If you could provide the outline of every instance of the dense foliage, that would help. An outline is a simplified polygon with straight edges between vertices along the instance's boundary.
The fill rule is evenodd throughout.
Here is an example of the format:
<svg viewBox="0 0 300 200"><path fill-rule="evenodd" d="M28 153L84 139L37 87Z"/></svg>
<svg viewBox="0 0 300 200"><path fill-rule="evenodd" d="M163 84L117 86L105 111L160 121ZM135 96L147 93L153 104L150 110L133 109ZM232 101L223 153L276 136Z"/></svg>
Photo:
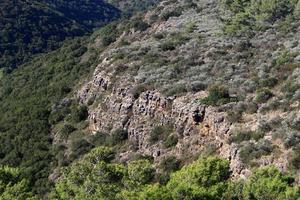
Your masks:
<svg viewBox="0 0 300 200"><path fill-rule="evenodd" d="M0 98L1 102L0 111L0 164L22 167L22 176L26 177L34 191L43 194L50 188L48 181L49 171L53 162L52 140L50 134L51 122L55 121L54 116L49 114L53 105L69 94L77 83L79 79L86 77L93 68L93 62L97 62L95 57L96 51L86 47L87 39L83 38L67 42L61 49L47 55L41 56L35 59L31 62L22 66L9 75L3 77L0 83ZM72 120L77 122L82 119L86 118L86 108L82 107L72 111ZM82 61L83 57L90 58L89 61Z"/></svg>
<svg viewBox="0 0 300 200"><path fill-rule="evenodd" d="M232 182L229 178L230 176L229 161L214 157L202 158L172 174L170 180L164 185L156 183L154 166L149 160L141 159L129 162L127 165L114 163L112 150L106 147L99 147L94 149L80 160L74 163L69 167L63 170L62 177L56 184L55 189L52 193L51 198L56 199L114 199L118 199L139 200L140 199L155 200L202 199L213 200L222 199L230 199L245 200L249 199L262 200L270 199L274 200L295 199L300 198L300 192L299 188L293 186L293 178L282 174L274 167L268 167L256 170L247 181Z"/></svg>
<svg viewBox="0 0 300 200"><path fill-rule="evenodd" d="M5 200L10 200L12 199L17 200L21 200L28 199L33 200L38 199L32 194L31 189L29 186L29 182L28 180L21 177L21 170L17 168L13 168L5 166L0 168L0 199Z"/></svg>
<svg viewBox="0 0 300 200"><path fill-rule="evenodd" d="M67 38L71 38L75 36L81 36L91 31L95 27L101 26L119 17L120 13L115 7L100 0L84 1L83 0L77 1L48 0L38 1L34 0L28 1L19 1L1 0L0 5L1 9L0 14L0 67L6 71L10 71L18 65L28 61L31 55L55 49L60 46L60 42Z"/></svg>
<svg viewBox="0 0 300 200"><path fill-rule="evenodd" d="M10 74L4 75L0 81L0 99L1 103L0 110L0 165L7 165L22 168L22 177L27 179L30 187L35 194L44 195L49 191L51 185L48 179L51 171L58 166L64 166L86 153L98 143L92 144L80 136L81 132L75 130L84 128L84 122L88 116L88 107L79 105L76 101L62 99L72 95L77 85L91 73L98 63L97 55L110 44L116 40L123 31L133 27L126 19L123 24L113 23L97 31L89 37L76 38L72 40L65 41L63 46L57 50L50 53L41 55L29 62L21 66ZM71 152L68 158L64 157L64 146L53 146L53 135L50 133L53 128L58 130L59 134L62 139L67 139L70 134L76 135L68 146ZM111 136L106 138L104 143L112 146L127 139L127 132L123 130L117 130L111 133ZM97 40L101 42L95 45Z"/></svg>
<svg viewBox="0 0 300 200"><path fill-rule="evenodd" d="M280 21L280 27L286 31L292 28L291 24L295 19L299 18L300 1L296 0L238 0L222 0L221 6L230 12L230 17L225 19L225 25L224 29L226 34L236 34L238 35L243 34L252 35L254 30L263 30L271 26L275 22Z"/></svg>

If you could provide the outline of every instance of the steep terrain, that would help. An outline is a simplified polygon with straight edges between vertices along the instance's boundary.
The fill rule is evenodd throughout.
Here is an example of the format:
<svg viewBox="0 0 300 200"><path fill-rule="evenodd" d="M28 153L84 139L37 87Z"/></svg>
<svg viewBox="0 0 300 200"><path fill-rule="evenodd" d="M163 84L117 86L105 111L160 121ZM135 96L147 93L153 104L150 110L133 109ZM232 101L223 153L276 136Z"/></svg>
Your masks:
<svg viewBox="0 0 300 200"><path fill-rule="evenodd" d="M160 3L156 8L128 19L113 23L94 33L91 37L71 41L55 52L39 57L2 79L0 85L1 114L0 123L0 153L1 163L25 168L24 176L39 194L49 190L51 183L56 185L49 197L56 199L180 199L187 197L198 199L298 199L300 195L299 185L300 161L299 69L300 65L299 20L300 1L292 0L278 1L274 0L266 1L168 0ZM169 176L172 172L195 161L200 156L206 157L212 155L224 158L201 159ZM254 168L275 165L261 170ZM290 172L294 178L284 175ZM33 145L35 154L30 153ZM228 180L241 180L233 183Z"/></svg>
<svg viewBox="0 0 300 200"><path fill-rule="evenodd" d="M129 15L132 14L137 11L145 11L150 8L158 4L161 0L107 0L107 2L117 7L124 12L124 13Z"/></svg>
<svg viewBox="0 0 300 200"><path fill-rule="evenodd" d="M60 42L68 38L72 38L76 36L81 36L92 31L93 28L102 26L113 20L118 18L120 15L120 11L111 5L100 0L86 1L57 1L45 0L43 1L29 0L24 1L20 0L15 1L5 0L1 0L0 5L1 9L0 14L0 68L6 71L10 71L18 65L27 61L32 55L52 50L60 46Z"/></svg>
<svg viewBox="0 0 300 200"><path fill-rule="evenodd" d="M155 10L146 14L144 21L152 25L145 31L124 33L118 42L127 41L129 45L117 47L117 42L100 55L101 62L97 67L92 80L84 85L77 95L81 103L97 102L89 108L89 131L96 133L107 133L121 128L127 130L133 149L120 154L120 160L127 160L137 153L153 156L155 161L159 162L166 157L175 155L185 163L188 154L191 158L208 149L231 160L231 166L235 176L248 175L250 167L274 164L284 171L299 169L298 156L297 152L299 136L297 125L299 119L298 110L299 105L297 96L298 86L297 76L298 70L299 48L297 32L298 21L294 20L289 26L297 28L288 34L282 33L275 24L260 31L250 30L255 33L252 37L230 36L223 35L223 26L219 14L221 9L216 1L203 1L196 3L185 3L175 4L164 2ZM172 140L171 149L163 140ZM164 129L155 134L157 127Z"/></svg>

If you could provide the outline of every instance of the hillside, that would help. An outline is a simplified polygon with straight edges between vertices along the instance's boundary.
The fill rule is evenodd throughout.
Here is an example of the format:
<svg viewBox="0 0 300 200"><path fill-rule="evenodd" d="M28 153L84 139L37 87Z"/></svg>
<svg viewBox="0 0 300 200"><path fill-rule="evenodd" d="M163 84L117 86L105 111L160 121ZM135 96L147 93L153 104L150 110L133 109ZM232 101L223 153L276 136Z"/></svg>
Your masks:
<svg viewBox="0 0 300 200"><path fill-rule="evenodd" d="M118 18L120 15L120 11L111 5L100 0L84 1L81 0L77 1L53 1L49 0L41 1L31 0L23 1L19 0L17 1L1 0L0 5L1 9L0 14L0 68L7 72L11 71L18 65L28 60L32 55L52 50L60 46L60 42L68 38L72 38L77 36L81 36L92 31L93 28L102 26L113 20Z"/></svg>
<svg viewBox="0 0 300 200"><path fill-rule="evenodd" d="M0 80L0 99L2 103L0 109L0 164L11 166L0 168L0 173L13 178L0 180L4 183L0 195L14 197L16 189L25 198L36 196L46 199L124 199L129 200L150 199L175 200L179 199L282 200L300 198L300 117L299 112L300 106L300 42L299 30L300 20L300 1L294 0L275 1L177 0L166 0L150 10L112 23L96 31L92 35L65 42L63 46L54 52L38 56L30 62L25 64Z"/></svg>
<svg viewBox="0 0 300 200"><path fill-rule="evenodd" d="M145 11L150 8L158 4L162 0L107 0L107 2L115 6L121 10L122 10L124 14L131 15L134 13L138 11Z"/></svg>

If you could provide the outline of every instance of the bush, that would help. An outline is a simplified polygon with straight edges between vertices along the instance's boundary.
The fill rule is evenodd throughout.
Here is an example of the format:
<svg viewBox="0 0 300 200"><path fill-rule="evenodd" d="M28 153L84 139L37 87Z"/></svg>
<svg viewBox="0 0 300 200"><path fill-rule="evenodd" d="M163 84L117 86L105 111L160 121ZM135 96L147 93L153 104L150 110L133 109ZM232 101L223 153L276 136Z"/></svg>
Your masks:
<svg viewBox="0 0 300 200"><path fill-rule="evenodd" d="M98 146L105 145L107 143L107 139L109 136L109 134L101 132L99 132L95 133L96 134L90 136L89 139L89 140L93 145Z"/></svg>
<svg viewBox="0 0 300 200"><path fill-rule="evenodd" d="M176 146L178 142L178 136L176 135L172 135L168 136L166 140L165 140L163 144L164 144L164 147L168 148Z"/></svg>
<svg viewBox="0 0 300 200"><path fill-rule="evenodd" d="M175 34L168 37L170 38L159 46L163 51L171 51L175 50L177 46L183 45L185 42L189 40L189 38L181 33L175 33Z"/></svg>
<svg viewBox="0 0 300 200"><path fill-rule="evenodd" d="M275 78L273 77L271 78L267 78L260 81L259 84L261 87L270 87L270 88L275 86L278 82L279 81Z"/></svg>
<svg viewBox="0 0 300 200"><path fill-rule="evenodd" d="M101 43L102 41L102 46L105 47L109 46L111 43L115 42L117 38L120 34L120 32L119 31L116 23L112 23L106 26L101 29L100 30L100 35L102 36Z"/></svg>
<svg viewBox="0 0 300 200"><path fill-rule="evenodd" d="M187 92L187 89L185 84L176 84L178 85L174 85L173 87L166 91L166 96L174 96L183 94Z"/></svg>
<svg viewBox="0 0 300 200"><path fill-rule="evenodd" d="M33 192L30 192L30 184L29 180L23 178L21 174L21 170L17 168L13 168L6 166L1 167L0 165L0 184L1 182L0 189L0 199L7 200L13 199L16 200L21 200L26 199L37 200L38 198L31 193Z"/></svg>
<svg viewBox="0 0 300 200"><path fill-rule="evenodd" d="M163 43L159 46L163 51L172 51L176 49L176 45L171 41L168 41Z"/></svg>
<svg viewBox="0 0 300 200"><path fill-rule="evenodd" d="M136 29L134 30L144 31L148 29L149 28L149 24L143 21L141 20L143 19L137 19L133 21L132 21L130 25L130 27Z"/></svg>
<svg viewBox="0 0 300 200"><path fill-rule="evenodd" d="M84 139L79 139L81 138L77 139L76 139L71 142L71 152L70 159L71 161L76 159L82 155L90 151L94 146L86 140Z"/></svg>
<svg viewBox="0 0 300 200"><path fill-rule="evenodd" d="M96 164L102 161L103 161L107 163L111 162L114 158L115 154L112 150L112 149L107 147L101 146L93 149L86 155L84 157L85 160L92 164Z"/></svg>
<svg viewBox="0 0 300 200"><path fill-rule="evenodd" d="M241 110L230 110L228 111L227 112L227 120L232 123L240 122L242 118L243 114L243 111Z"/></svg>
<svg viewBox="0 0 300 200"><path fill-rule="evenodd" d="M76 107L72 109L71 116L72 121L76 123L78 123L82 121L87 119L88 117L88 107L86 106L81 105L81 106Z"/></svg>
<svg viewBox="0 0 300 200"><path fill-rule="evenodd" d="M300 169L300 148L296 148L294 151L292 156L290 160L289 161L289 165L291 169L298 170Z"/></svg>
<svg viewBox="0 0 300 200"><path fill-rule="evenodd" d="M165 36L165 35L161 33L156 33L158 34L154 34L153 37L154 38L158 40L160 40L164 38Z"/></svg>
<svg viewBox="0 0 300 200"><path fill-rule="evenodd" d="M235 143L239 144L244 141L254 140L257 141L264 137L265 134L262 132L245 131L240 131L238 132L232 136L230 137L229 142L231 143Z"/></svg>
<svg viewBox="0 0 300 200"><path fill-rule="evenodd" d="M49 199L109 199L139 199L156 200L187 199L220 200L225 199L284 200L288 199L295 200L300 197L300 192L298 187L293 187L294 179L281 173L279 170L272 166L256 170L246 181L235 182L230 180L230 162L221 158L213 157L200 158L196 161L171 174L170 179L167 173L160 174L160 178L165 180L164 185L152 182L155 174L155 169L148 160L143 160L131 161L126 165L112 162L111 149L100 147L93 150L82 158L68 166L66 170L63 170L60 178L55 184L55 189L52 194L53 198ZM170 160L168 160L164 163L173 163L174 157Z"/></svg>
<svg viewBox="0 0 300 200"><path fill-rule="evenodd" d="M214 106L220 105L228 103L232 101L236 101L236 99L230 97L228 89L222 86L215 85L210 88L209 89L209 95L205 98L202 99L201 102L203 104Z"/></svg>
<svg viewBox="0 0 300 200"><path fill-rule="evenodd" d="M159 141L160 140L166 140L169 135L173 132L173 127L169 126L164 126L160 125L162 126L155 126L150 133L149 142L151 144L153 144Z"/></svg>
<svg viewBox="0 0 300 200"><path fill-rule="evenodd" d="M255 99L257 103L264 103L268 101L269 99L273 97L273 93L270 90L266 89L260 89L262 90L258 90L257 93L256 97Z"/></svg>
<svg viewBox="0 0 300 200"><path fill-rule="evenodd" d="M270 155L274 149L271 142L267 140L260 140L257 144L251 143L250 143L246 145L241 148L240 149L239 155L242 162L248 165L250 165L252 160L254 159L258 159L263 156L268 155Z"/></svg>
<svg viewBox="0 0 300 200"><path fill-rule="evenodd" d="M155 168L153 168L152 164L147 160L135 160L137 161L132 161L128 164L127 179L125 182L128 188L133 188L133 189L141 185L148 184L154 179L155 173Z"/></svg>
<svg viewBox="0 0 300 200"><path fill-rule="evenodd" d="M191 91L193 92L197 92L205 90L207 86L205 86L207 85L199 81L196 81L192 83L191 86Z"/></svg>
<svg viewBox="0 0 300 200"><path fill-rule="evenodd" d="M168 173L178 170L180 166L180 161L174 156L169 156L171 157L167 157L163 159L160 163L160 167L163 171Z"/></svg>
<svg viewBox="0 0 300 200"><path fill-rule="evenodd" d="M67 139L70 133L74 132L74 131L77 129L72 126L73 125L68 124L64 124L60 132L61 136L65 139Z"/></svg>
<svg viewBox="0 0 300 200"><path fill-rule="evenodd" d="M123 141L128 139L128 132L126 130L122 129L118 129L114 131L107 139L107 143L112 146L116 145Z"/></svg>
<svg viewBox="0 0 300 200"><path fill-rule="evenodd" d="M147 86L143 85L139 85L135 86L132 90L132 94L135 99L138 99L141 93L142 93L148 90L149 88Z"/></svg>
<svg viewBox="0 0 300 200"><path fill-rule="evenodd" d="M180 17L178 16L182 15L182 10L181 8L177 8L177 9L172 11L166 12L161 15L161 19L165 21L167 21L169 18L174 17Z"/></svg>

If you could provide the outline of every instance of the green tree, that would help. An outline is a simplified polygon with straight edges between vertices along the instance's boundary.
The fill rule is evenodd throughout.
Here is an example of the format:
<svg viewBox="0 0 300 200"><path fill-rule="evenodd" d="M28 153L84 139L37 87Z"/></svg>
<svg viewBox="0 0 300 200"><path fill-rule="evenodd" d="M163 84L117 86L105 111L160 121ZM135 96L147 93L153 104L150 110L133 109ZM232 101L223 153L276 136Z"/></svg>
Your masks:
<svg viewBox="0 0 300 200"><path fill-rule="evenodd" d="M149 183L153 180L155 174L155 170L149 160L137 160L129 163L127 169L127 177L126 184L129 188L134 187L135 187Z"/></svg>
<svg viewBox="0 0 300 200"><path fill-rule="evenodd" d="M30 191L29 181L21 177L21 170L17 169L18 168L13 168L6 166L2 167L0 167L0 199L3 200L37 200L37 196L36 198Z"/></svg>
<svg viewBox="0 0 300 200"><path fill-rule="evenodd" d="M228 188L228 180L230 175L229 168L229 162L225 160L219 158L213 157L208 157L207 159L201 158L192 164L188 166L184 167L179 171L172 174L171 178L166 187L171 193L173 199L222 199Z"/></svg>
<svg viewBox="0 0 300 200"><path fill-rule="evenodd" d="M272 166L256 170L249 178L246 182L244 188L243 192L243 196L245 200L296 200L300 198L300 192L299 187L293 187L292 185L294 181L293 177L283 175L276 167Z"/></svg>
<svg viewBox="0 0 300 200"><path fill-rule="evenodd" d="M110 148L102 147L97 147L90 152L77 162L73 163L70 167L65 168L62 175L61 179L57 182L55 186L55 191L51 194L54 199L95 199L115 199L117 194L120 192L122 184L122 180L124 173L124 167L119 164L109 163L113 158L113 153Z"/></svg>

